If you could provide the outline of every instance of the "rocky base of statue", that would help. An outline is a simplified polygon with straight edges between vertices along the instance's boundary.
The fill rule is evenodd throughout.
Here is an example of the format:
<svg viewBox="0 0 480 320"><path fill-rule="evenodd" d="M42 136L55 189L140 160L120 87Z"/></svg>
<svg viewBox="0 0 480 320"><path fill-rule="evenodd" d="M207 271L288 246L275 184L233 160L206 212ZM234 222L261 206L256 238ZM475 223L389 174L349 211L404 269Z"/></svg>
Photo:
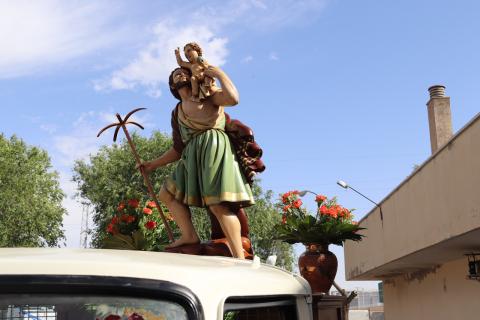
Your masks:
<svg viewBox="0 0 480 320"><path fill-rule="evenodd" d="M218 256L233 257L228 247L226 238L219 238L204 243L194 244L185 245L173 248L165 249L165 252L198 255L214 256ZM247 237L242 237L242 244L244 251L245 259L253 260L253 252L250 241Z"/></svg>

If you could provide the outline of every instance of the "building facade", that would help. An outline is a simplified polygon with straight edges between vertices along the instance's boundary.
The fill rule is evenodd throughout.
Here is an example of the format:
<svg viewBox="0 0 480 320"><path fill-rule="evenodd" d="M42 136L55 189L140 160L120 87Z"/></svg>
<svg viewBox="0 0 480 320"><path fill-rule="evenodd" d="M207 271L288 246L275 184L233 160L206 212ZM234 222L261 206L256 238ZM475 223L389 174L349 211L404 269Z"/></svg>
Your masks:
<svg viewBox="0 0 480 320"><path fill-rule="evenodd" d="M480 252L480 113L453 136L452 134L450 112L450 99L446 97L443 85L430 87L430 99L427 105L429 120L432 155L396 188L374 209L360 221L360 226L367 228L362 232L366 236L362 242L345 242L346 280L383 280L383 287L385 320L410 319L478 319L480 310L480 282L468 278L469 270L466 254Z"/></svg>

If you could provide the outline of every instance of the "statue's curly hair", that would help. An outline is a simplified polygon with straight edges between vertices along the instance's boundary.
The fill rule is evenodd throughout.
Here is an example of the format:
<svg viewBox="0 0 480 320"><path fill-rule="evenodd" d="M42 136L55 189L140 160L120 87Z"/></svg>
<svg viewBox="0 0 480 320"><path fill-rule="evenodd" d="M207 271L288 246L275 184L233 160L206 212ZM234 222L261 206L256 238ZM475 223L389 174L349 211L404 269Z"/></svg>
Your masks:
<svg viewBox="0 0 480 320"><path fill-rule="evenodd" d="M180 69L184 70L185 71L191 76L191 72L190 70L186 68L178 67L179 68L175 68L171 73L169 77L169 87L170 91L175 98L179 100L181 100L181 98L176 87L174 86L173 77L174 72Z"/></svg>
<svg viewBox="0 0 480 320"><path fill-rule="evenodd" d="M202 50L200 46L195 42L189 42L191 43L187 43L184 47L184 52L187 46L189 46L197 52L199 56L202 56Z"/></svg>

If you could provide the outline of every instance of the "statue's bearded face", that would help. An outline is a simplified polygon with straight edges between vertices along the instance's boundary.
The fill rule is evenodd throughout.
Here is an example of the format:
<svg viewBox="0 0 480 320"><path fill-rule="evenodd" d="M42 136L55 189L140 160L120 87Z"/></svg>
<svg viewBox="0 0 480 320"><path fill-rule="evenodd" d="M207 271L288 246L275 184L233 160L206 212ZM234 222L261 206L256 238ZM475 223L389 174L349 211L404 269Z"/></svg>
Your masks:
<svg viewBox="0 0 480 320"><path fill-rule="evenodd" d="M187 85L190 85L190 76L187 71L186 71L182 69L179 69L175 71L173 75L173 83L176 90L178 90L183 87Z"/></svg>

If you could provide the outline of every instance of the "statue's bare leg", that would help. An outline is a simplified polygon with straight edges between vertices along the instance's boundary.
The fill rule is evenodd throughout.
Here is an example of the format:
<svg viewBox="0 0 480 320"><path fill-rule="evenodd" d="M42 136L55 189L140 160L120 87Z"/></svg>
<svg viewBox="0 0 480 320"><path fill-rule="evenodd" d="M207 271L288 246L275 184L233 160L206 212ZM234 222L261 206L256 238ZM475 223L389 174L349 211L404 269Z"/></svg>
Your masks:
<svg viewBox="0 0 480 320"><path fill-rule="evenodd" d="M238 218L227 206L220 204L210 206L210 209L216 217L219 222L222 229L227 239L232 254L234 258L244 259L244 253L242 244L241 233L241 227L240 222Z"/></svg>
<svg viewBox="0 0 480 320"><path fill-rule="evenodd" d="M198 79L194 76L192 76L190 80L191 80L192 91L191 100L193 101L197 101L198 103L199 89L199 84Z"/></svg>
<svg viewBox="0 0 480 320"><path fill-rule="evenodd" d="M167 191L163 186L159 195L159 200L166 205L180 229L181 233L181 237L172 243L166 246L166 248L171 248L178 247L183 245L192 244L196 244L200 242L199 238L196 232L192 223L190 210L187 206L175 199L173 195Z"/></svg>

